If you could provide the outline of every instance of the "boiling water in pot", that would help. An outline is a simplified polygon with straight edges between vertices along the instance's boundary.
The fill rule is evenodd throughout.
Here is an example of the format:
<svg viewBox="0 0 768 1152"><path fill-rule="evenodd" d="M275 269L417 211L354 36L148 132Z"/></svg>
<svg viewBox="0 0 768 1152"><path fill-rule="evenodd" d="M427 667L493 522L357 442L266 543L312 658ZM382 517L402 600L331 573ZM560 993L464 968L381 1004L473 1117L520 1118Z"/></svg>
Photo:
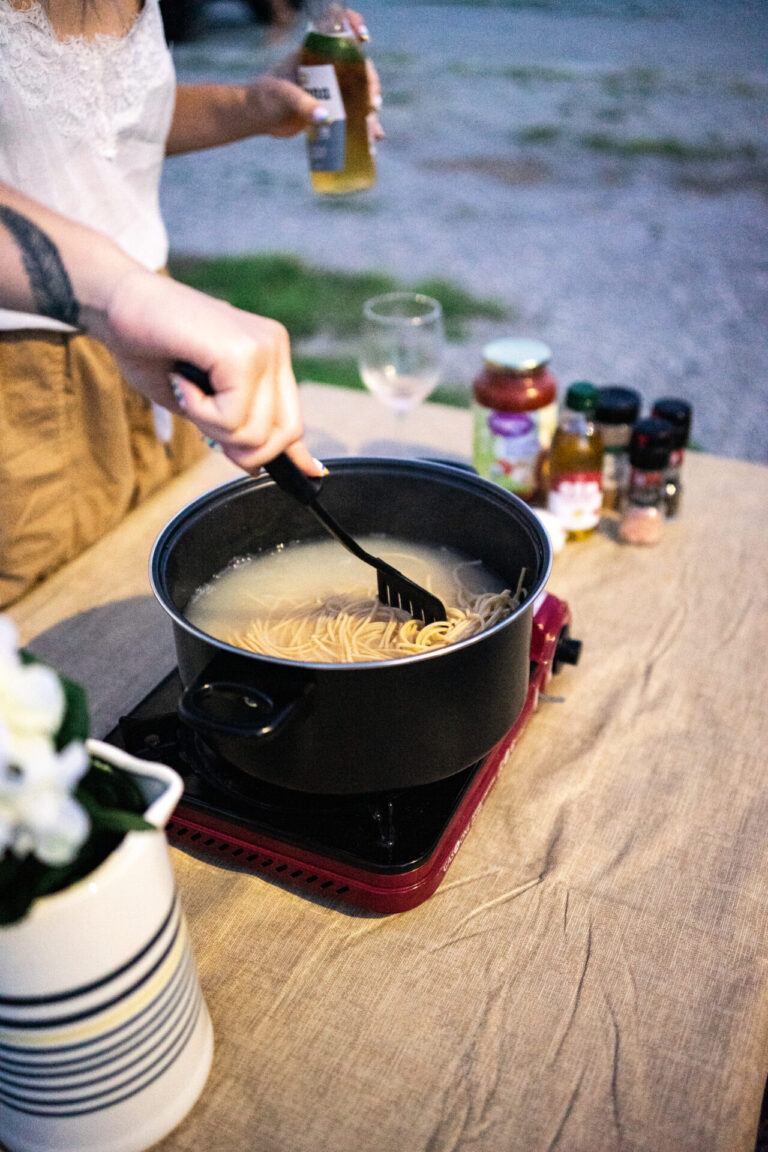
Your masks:
<svg viewBox="0 0 768 1152"><path fill-rule="evenodd" d="M308 541L282 546L269 553L237 559L194 594L184 613L192 624L213 637L254 652L302 661L345 662L389 659L456 642L483 630L508 614L519 601L520 588L514 596L481 563L452 550L395 539L370 536L359 539L361 544L437 595L448 606L448 621L424 626L400 612L382 606L376 598L375 572L331 540Z"/></svg>

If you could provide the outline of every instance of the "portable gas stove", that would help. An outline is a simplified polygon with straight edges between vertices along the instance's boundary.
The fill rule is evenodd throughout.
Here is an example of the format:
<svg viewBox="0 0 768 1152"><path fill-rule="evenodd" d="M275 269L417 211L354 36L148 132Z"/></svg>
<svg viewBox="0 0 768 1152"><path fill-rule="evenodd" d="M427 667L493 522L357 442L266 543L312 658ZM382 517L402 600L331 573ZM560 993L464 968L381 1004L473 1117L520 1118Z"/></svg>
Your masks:
<svg viewBox="0 0 768 1152"><path fill-rule="evenodd" d="M393 792L348 796L308 794L263 783L218 763L211 768L205 745L179 721L176 708L182 688L177 673L170 673L107 737L108 741L136 756L165 763L176 769L184 780L185 790L167 828L169 840L231 861L289 886L379 913L393 913L412 909L434 893L464 840L506 760L535 709L549 679L565 663L577 664L582 644L569 636L571 616L567 603L543 592L534 607L529 688L524 705L514 726L483 760L441 781Z"/></svg>

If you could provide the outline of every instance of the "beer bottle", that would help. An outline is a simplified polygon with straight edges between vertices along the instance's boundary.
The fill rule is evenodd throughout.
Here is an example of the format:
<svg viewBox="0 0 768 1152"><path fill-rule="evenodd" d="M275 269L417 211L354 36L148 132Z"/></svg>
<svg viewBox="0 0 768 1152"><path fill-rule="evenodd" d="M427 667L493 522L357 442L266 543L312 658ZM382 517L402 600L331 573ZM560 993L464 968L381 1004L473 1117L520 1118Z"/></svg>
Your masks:
<svg viewBox="0 0 768 1152"><path fill-rule="evenodd" d="M368 189L375 183L376 171L368 133L369 95L365 56L349 24L343 6L325 0L313 0L310 4L310 25L300 53L299 76L303 88L322 103L329 113L328 121L309 127L307 135L312 188L319 193L348 193Z"/></svg>

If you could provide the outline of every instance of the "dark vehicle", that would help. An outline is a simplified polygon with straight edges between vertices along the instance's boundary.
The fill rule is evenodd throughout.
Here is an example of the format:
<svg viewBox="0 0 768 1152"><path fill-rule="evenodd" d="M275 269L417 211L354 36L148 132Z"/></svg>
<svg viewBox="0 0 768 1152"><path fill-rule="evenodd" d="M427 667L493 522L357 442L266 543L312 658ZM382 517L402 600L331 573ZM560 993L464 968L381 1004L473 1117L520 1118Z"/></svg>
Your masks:
<svg viewBox="0 0 768 1152"><path fill-rule="evenodd" d="M194 38L202 9L209 4L212 0L159 0L166 36L169 43L182 43ZM302 0L243 0L243 6L256 22L265 26L290 26L295 19L296 13L302 8Z"/></svg>

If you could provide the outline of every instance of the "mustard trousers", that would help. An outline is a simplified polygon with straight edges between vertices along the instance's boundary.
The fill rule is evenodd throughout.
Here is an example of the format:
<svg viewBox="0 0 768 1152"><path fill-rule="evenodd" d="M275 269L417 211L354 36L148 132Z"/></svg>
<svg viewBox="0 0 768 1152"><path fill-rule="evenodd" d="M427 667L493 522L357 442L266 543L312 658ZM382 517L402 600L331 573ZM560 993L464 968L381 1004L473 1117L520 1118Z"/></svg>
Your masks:
<svg viewBox="0 0 768 1152"><path fill-rule="evenodd" d="M10 605L39 581L85 550L169 479L200 458L207 451L198 431L185 420L175 420L172 438L166 445L156 435L151 404L126 383L108 349L86 335L33 330L0 333L0 609Z"/></svg>

